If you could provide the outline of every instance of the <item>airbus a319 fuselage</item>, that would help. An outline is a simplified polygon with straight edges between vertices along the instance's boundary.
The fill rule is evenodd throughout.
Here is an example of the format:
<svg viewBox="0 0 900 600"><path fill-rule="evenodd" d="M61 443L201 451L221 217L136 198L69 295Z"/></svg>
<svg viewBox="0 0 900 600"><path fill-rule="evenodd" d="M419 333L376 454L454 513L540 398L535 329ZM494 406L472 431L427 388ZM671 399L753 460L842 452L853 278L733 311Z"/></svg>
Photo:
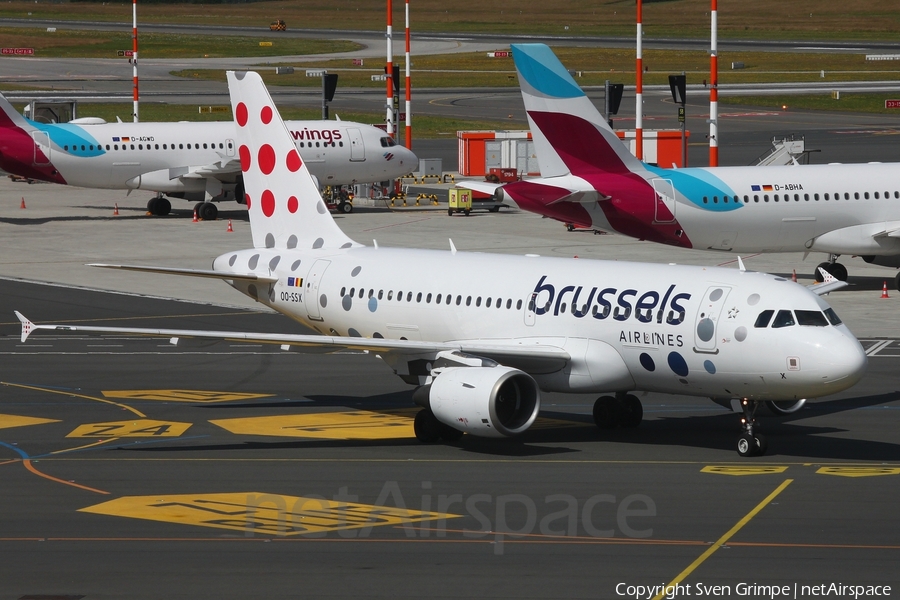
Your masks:
<svg viewBox="0 0 900 600"><path fill-rule="evenodd" d="M133 333L167 337L242 340L282 345L285 350L335 351L348 348L367 351L380 357L406 382L418 386L413 399L423 407L415 419L416 436L422 441L453 440L464 434L493 437L516 435L530 428L539 413L541 391L605 393L594 404L594 419L600 427L637 426L642 418L641 402L630 392L647 391L741 401L744 420L738 450L743 456L764 452L765 440L754 428L754 409L762 401L784 401L798 409L806 399L842 391L861 379L867 359L859 343L817 293L786 279L746 270L457 252L451 241L447 251L366 247L346 237L331 217L257 73L228 73L237 128L236 142L245 184L254 247L221 254L208 271L120 265L99 265L122 269L221 278L243 293L316 330L317 336L236 332L33 324L22 316L23 340L34 330Z"/></svg>

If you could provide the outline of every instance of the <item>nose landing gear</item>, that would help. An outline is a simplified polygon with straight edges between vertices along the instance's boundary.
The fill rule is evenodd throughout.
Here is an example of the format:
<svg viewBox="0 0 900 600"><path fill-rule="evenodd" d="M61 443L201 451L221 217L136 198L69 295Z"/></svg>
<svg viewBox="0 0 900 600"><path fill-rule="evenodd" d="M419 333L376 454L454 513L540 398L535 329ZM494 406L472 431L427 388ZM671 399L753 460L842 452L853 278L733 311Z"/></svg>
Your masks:
<svg viewBox="0 0 900 600"><path fill-rule="evenodd" d="M757 401L751 401L745 398L741 400L741 405L743 413L741 420L741 425L744 431L738 439L737 444L737 450L739 455L743 457L756 456L765 454L767 447L767 443L765 437L755 431L759 427L754 416L759 404Z"/></svg>

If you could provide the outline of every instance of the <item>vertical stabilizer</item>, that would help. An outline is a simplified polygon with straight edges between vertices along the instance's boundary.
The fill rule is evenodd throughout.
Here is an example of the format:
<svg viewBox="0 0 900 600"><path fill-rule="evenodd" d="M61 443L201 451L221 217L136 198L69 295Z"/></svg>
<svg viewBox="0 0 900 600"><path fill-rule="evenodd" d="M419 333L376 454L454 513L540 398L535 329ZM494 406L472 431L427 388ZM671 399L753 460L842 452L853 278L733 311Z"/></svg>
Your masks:
<svg viewBox="0 0 900 600"><path fill-rule="evenodd" d="M339 229L323 202L318 188L301 158L260 76L254 72L238 72L228 71L227 76L236 128L236 142L238 147L254 246L260 248L338 249L357 245Z"/></svg>
<svg viewBox="0 0 900 600"><path fill-rule="evenodd" d="M549 47L543 44L515 44L511 46L542 177L554 177L568 174L579 175L598 172L625 173L629 171L643 171L643 164L632 155L607 124L605 119L594 106Z"/></svg>
<svg viewBox="0 0 900 600"><path fill-rule="evenodd" d="M29 132L36 129L30 121L16 111L15 109L2 93L0 93L0 119L0 127L5 128L19 128L27 132Z"/></svg>

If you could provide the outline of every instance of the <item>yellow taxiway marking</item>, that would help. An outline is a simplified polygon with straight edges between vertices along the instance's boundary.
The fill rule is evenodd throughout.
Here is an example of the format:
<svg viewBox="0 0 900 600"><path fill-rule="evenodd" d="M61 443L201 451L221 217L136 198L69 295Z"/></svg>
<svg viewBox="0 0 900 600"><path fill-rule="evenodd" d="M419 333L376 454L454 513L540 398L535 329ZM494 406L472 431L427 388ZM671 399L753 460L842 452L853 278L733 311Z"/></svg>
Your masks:
<svg viewBox="0 0 900 600"><path fill-rule="evenodd" d="M125 409L142 418L147 417L143 413L127 405L97 397L80 394L62 390L43 388L39 387L0 381L0 385L2 385L43 392L63 395L73 397L81 398L99 402L116 406Z"/></svg>
<svg viewBox="0 0 900 600"><path fill-rule="evenodd" d="M785 472L788 468L787 466L771 466L704 466L700 472L736 476L753 475L774 474Z"/></svg>
<svg viewBox="0 0 900 600"><path fill-rule="evenodd" d="M707 559L726 543L754 517L792 483L793 479L785 479L781 484L720 538L674 579L666 585L664 589L667 589L680 583L686 578ZM661 600L667 596L666 590L655 596L653 600Z"/></svg>
<svg viewBox="0 0 900 600"><path fill-rule="evenodd" d="M155 390L122 390L102 391L103 397L110 398L140 400L151 400L198 403L210 403L263 398L272 396L272 394L244 393L216 391L172 389L157 389Z"/></svg>
<svg viewBox="0 0 900 600"><path fill-rule="evenodd" d="M65 437L72 438L94 438L101 437L105 438L140 437L179 437L193 424L189 423L160 421L148 419L86 424L78 427Z"/></svg>
<svg viewBox="0 0 900 600"><path fill-rule="evenodd" d="M333 501L320 498L297 497L255 492L137 496L127 496L81 509L82 512L233 530L242 532L285 536L311 534L325 534L329 532L389 525L402 526L418 522L462 517L454 514L411 510L392 507Z"/></svg>
<svg viewBox="0 0 900 600"><path fill-rule="evenodd" d="M368 440L410 438L414 437L413 424L414 416L418 409L405 409L388 411L356 411L300 414L213 420L209 422L235 434L293 437L308 437L322 439L361 439Z"/></svg>
<svg viewBox="0 0 900 600"><path fill-rule="evenodd" d="M258 435L288 437L304 437L322 439L361 440L402 439L415 437L413 426L415 415L421 408L378 411L352 411L285 415L212 420L210 422L232 433L240 435ZM549 429L563 427L581 427L582 423L571 422L554 419L538 418L532 428Z"/></svg>
<svg viewBox="0 0 900 600"><path fill-rule="evenodd" d="M4 414L0 414L0 429L34 425L59 422L59 420L14 415Z"/></svg>
<svg viewBox="0 0 900 600"><path fill-rule="evenodd" d="M820 474L847 477L865 477L891 475L896 475L900 474L900 468L894 467L867 467L863 466L855 467L850 466L846 467L821 467L815 473Z"/></svg>

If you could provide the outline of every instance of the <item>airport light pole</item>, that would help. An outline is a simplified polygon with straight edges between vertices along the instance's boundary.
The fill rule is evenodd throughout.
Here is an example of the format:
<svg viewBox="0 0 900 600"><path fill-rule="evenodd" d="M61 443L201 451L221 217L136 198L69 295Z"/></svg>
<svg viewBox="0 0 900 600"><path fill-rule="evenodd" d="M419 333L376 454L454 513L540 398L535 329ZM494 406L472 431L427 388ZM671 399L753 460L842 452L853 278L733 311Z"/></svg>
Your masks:
<svg viewBox="0 0 900 600"><path fill-rule="evenodd" d="M411 86L410 71L411 67L410 48L410 15L409 0L406 0L405 5L405 107L405 144L408 149L411 149L412 137L411 98Z"/></svg>
<svg viewBox="0 0 900 600"><path fill-rule="evenodd" d="M385 74L386 74L386 112L387 132L391 137L395 136L394 128L393 93L393 62L392 57L393 53L392 44L392 0L387 0L387 15L386 38L387 50Z"/></svg>
<svg viewBox="0 0 900 600"><path fill-rule="evenodd" d="M135 123L139 122L139 99L138 76L138 47L137 24L137 0L133 0L133 51L132 55L133 75L133 120Z"/></svg>
<svg viewBox="0 0 900 600"><path fill-rule="evenodd" d="M642 0L637 0L637 23L636 27L637 31L636 50L636 110L635 133L635 152L636 156L639 160L643 160L642 112L642 74L643 70L642 59Z"/></svg>
<svg viewBox="0 0 900 600"><path fill-rule="evenodd" d="M711 0L711 37L710 60L710 115L709 122L710 126L709 133L709 166L713 167L718 166L718 141L717 137L718 131L717 121L718 115L718 104L717 89L718 79L717 56L717 0Z"/></svg>

